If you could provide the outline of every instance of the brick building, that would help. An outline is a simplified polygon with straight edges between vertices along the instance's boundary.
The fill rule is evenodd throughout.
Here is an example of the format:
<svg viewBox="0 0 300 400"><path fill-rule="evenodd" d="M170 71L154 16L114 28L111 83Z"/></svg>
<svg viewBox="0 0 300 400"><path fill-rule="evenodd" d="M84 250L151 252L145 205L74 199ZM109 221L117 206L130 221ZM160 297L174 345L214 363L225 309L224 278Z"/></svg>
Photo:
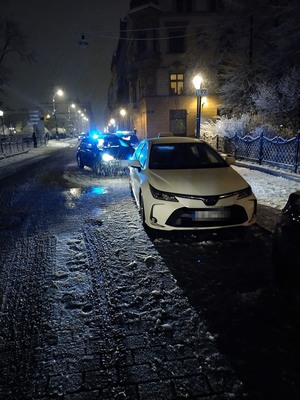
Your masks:
<svg viewBox="0 0 300 400"><path fill-rule="evenodd" d="M169 131L176 135L185 136L194 136L196 127L196 101L195 88L192 82L193 78L196 74L201 74L203 79L202 88L208 89L208 95L201 98L201 123L206 119L214 119L217 114L218 105L217 86L212 79L215 67L208 61L213 58L209 47L203 51L206 27L213 25L217 17L219 4L217 0L167 0L159 1L131 0L127 16L120 23L120 33L118 45L113 57L111 67L111 82L108 93L108 107L110 111L109 118L114 118L123 129L136 129L139 138L156 136L158 132ZM119 112L121 108L126 109L126 116L120 117Z"/></svg>

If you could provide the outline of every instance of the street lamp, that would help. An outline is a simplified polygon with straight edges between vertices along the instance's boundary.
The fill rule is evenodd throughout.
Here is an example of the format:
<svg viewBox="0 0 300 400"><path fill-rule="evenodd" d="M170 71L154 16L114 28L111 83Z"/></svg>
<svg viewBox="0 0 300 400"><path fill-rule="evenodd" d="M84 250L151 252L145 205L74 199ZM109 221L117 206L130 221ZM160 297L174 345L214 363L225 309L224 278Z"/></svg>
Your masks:
<svg viewBox="0 0 300 400"><path fill-rule="evenodd" d="M123 131L124 129L124 125L125 125L124 121L126 114L127 114L125 109L121 109L120 112L120 114L122 118L122 122L121 127Z"/></svg>
<svg viewBox="0 0 300 400"><path fill-rule="evenodd" d="M72 124L71 111L72 108L74 111L75 112L76 105L73 103L68 106L68 114L69 128L69 132L72 136L73 138L74 131L73 133L74 127L74 120Z"/></svg>
<svg viewBox="0 0 300 400"><path fill-rule="evenodd" d="M4 121L4 111L2 110L0 110L0 118L2 119L2 123L3 137L5 136Z"/></svg>
<svg viewBox="0 0 300 400"><path fill-rule="evenodd" d="M111 118L108 124L108 132L115 132L116 128L115 130L116 124L116 120L113 118Z"/></svg>
<svg viewBox="0 0 300 400"><path fill-rule="evenodd" d="M207 89L201 89L201 85L203 81L201 76L200 75L196 75L193 79L193 83L196 90L195 93L197 98L196 115L196 138L200 139L200 132L201 116L201 112L202 104L201 100L202 96L207 96Z"/></svg>
<svg viewBox="0 0 300 400"><path fill-rule="evenodd" d="M55 121L56 135L56 139L60 138L59 137L58 132L58 128L56 112L56 97L57 95L61 97L64 94L62 90L60 89L58 89L53 95L53 113Z"/></svg>
<svg viewBox="0 0 300 400"><path fill-rule="evenodd" d="M202 80L201 76L200 75L196 75L193 79L193 83L196 90L197 105L196 106L196 138L200 139L200 131L201 111L201 96L200 91Z"/></svg>

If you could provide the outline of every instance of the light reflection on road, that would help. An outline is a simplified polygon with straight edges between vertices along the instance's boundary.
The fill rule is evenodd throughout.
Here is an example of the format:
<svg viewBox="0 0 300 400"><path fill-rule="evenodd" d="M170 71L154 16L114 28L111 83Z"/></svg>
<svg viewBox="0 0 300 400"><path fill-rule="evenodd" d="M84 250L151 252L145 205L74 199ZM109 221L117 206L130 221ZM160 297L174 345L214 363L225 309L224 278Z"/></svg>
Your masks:
<svg viewBox="0 0 300 400"><path fill-rule="evenodd" d="M87 199L91 198L95 196L100 196L105 194L109 192L107 187L99 186L90 186L92 187L88 187L82 188L78 187L72 188L67 191L63 192L66 200L66 208L70 209L74 209L77 205L78 204L78 200L83 199Z"/></svg>

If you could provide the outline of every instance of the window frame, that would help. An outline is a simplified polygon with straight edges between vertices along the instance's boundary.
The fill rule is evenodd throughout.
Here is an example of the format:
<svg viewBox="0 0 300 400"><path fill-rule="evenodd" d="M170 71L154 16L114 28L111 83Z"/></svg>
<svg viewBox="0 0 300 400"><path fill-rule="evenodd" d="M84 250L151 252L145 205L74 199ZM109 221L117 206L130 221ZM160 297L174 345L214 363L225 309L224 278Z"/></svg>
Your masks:
<svg viewBox="0 0 300 400"><path fill-rule="evenodd" d="M170 95L183 95L184 93L184 73L182 72L170 72L169 76L169 80L170 86L169 85L170 91ZM173 76L176 78L172 79L172 77ZM173 85L171 84L175 84L174 87L172 87ZM179 77L182 76L182 78Z"/></svg>

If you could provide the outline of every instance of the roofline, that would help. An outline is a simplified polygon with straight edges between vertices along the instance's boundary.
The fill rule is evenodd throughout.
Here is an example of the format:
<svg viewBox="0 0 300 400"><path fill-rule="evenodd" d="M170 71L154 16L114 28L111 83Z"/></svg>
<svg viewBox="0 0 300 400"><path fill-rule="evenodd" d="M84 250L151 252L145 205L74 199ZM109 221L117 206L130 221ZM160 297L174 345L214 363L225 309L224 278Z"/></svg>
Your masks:
<svg viewBox="0 0 300 400"><path fill-rule="evenodd" d="M132 13L140 11L151 7L156 9L160 11L162 11L160 7L151 1L146 4L133 8L129 9L128 14L132 14Z"/></svg>

